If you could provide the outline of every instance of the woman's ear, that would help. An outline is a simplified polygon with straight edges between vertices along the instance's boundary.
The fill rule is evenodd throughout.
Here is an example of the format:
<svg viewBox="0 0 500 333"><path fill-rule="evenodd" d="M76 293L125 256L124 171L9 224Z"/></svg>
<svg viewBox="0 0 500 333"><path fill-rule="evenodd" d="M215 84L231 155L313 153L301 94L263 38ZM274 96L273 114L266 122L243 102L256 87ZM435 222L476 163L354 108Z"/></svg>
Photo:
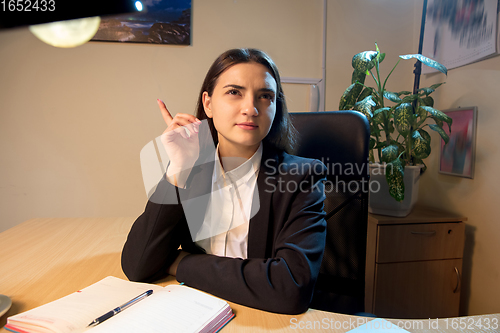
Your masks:
<svg viewBox="0 0 500 333"><path fill-rule="evenodd" d="M209 92L205 91L202 96L202 101L204 109L205 112L208 118L212 118L211 102L211 98L208 93Z"/></svg>

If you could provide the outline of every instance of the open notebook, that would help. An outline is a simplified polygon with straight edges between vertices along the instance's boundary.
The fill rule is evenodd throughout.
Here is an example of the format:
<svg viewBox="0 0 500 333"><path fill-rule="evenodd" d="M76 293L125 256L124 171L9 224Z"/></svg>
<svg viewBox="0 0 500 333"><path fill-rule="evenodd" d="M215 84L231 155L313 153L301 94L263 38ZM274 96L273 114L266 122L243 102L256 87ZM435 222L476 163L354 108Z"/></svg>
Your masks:
<svg viewBox="0 0 500 333"><path fill-rule="evenodd" d="M8 318L5 328L13 332L48 332L63 333L84 332L89 331L93 333L106 332L106 333L147 332L216 332L234 317L233 313L227 302L218 298L189 287L181 285L171 285L164 287L151 284L131 282L114 277L108 277L88 287L62 298ZM153 294L94 327L86 327L96 318L125 303L150 289L154 290Z"/></svg>

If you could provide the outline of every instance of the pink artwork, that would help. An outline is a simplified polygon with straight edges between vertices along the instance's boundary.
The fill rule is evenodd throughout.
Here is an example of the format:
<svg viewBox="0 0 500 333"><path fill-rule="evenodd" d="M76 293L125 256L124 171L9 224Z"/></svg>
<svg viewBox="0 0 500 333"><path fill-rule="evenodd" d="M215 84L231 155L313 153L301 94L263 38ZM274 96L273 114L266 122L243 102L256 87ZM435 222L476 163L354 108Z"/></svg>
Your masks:
<svg viewBox="0 0 500 333"><path fill-rule="evenodd" d="M476 106L458 109L442 111L447 115L453 119L451 130L451 135L447 126L442 127L449 136L449 142L445 145L444 140L441 140L440 173L454 175L469 178L473 178L474 169L475 149L476 128L477 110Z"/></svg>

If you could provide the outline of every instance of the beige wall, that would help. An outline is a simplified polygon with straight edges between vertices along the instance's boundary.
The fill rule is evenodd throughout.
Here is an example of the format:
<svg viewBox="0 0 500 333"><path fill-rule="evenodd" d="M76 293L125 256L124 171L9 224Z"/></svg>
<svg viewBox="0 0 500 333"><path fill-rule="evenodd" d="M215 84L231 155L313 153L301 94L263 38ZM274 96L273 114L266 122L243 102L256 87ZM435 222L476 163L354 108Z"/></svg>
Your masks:
<svg viewBox="0 0 500 333"><path fill-rule="evenodd" d="M428 170L422 178L419 201L424 204L443 208L460 213L468 218L466 230L466 243L464 257L462 301L461 313L476 314L500 312L500 259L500 223L496 220L499 212L500 192L500 175L498 171L500 160L500 151L498 147L500 140L500 132L497 127L500 123L500 117L498 101L498 89L500 85L500 57L495 57L481 62L450 70L447 76L434 74L422 76L421 86L428 86L435 83L446 81L446 84L439 88L434 95L437 108L441 110L461 107L478 106L478 116L475 167L474 179L470 179L439 174L439 136L433 133L432 138L433 155L427 160Z"/></svg>
<svg viewBox="0 0 500 333"><path fill-rule="evenodd" d="M367 0L328 0L327 39L326 106L326 110L338 110L340 96L350 84L352 72L351 59L357 53L369 50L375 50L375 41L381 50L387 54L380 71L382 76L386 76L398 60L398 55L411 53L416 51L413 41L414 36L414 6L412 1L384 0L371 1ZM397 69L391 76L391 80L388 84L387 89L402 90L411 90L413 83L412 75L408 75L408 71L412 71L413 62L400 62ZM399 89L398 83L402 84L407 88ZM367 77L367 82L372 79Z"/></svg>
<svg viewBox="0 0 500 333"><path fill-rule="evenodd" d="M57 49L39 42L26 28L0 32L0 232L31 217L88 216L136 216L142 212L146 199L141 176L139 153L143 146L165 129L154 99L162 98L173 112L193 112L199 87L209 65L220 52L233 47L258 47L269 53L280 67L283 76L320 78L321 72L322 0L193 0L193 41L189 47L106 43L91 43L72 49ZM479 115L475 179L471 180L437 174L437 160L432 156L427 162L429 169L421 180L420 203L456 211L469 217L464 269L463 314L500 312L499 261L499 224L494 220L496 203L500 195L495 189L496 179L495 166L500 157L496 144L499 133L494 126L500 119L494 103L500 80L500 57L449 71L446 85L435 94L438 108L478 105ZM422 0L328 0L327 25L326 110L337 110L339 97L350 82L350 60L355 53L373 49L375 40L387 55L384 65L392 67L399 55L417 51ZM402 62L394 73L388 88L395 90L411 90L413 62ZM307 106L307 89L287 85L288 100L293 110L304 110ZM443 76L423 76L423 85L441 81ZM433 135L433 150L437 150L439 138ZM386 75L390 69L383 67Z"/></svg>

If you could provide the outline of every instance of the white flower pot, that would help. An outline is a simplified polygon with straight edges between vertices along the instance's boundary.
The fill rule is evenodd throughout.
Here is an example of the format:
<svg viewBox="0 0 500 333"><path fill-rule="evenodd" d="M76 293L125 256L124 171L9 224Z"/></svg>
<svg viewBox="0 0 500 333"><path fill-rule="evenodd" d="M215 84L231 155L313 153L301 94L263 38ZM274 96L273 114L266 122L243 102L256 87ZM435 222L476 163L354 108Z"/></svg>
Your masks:
<svg viewBox="0 0 500 333"><path fill-rule="evenodd" d="M404 173L404 181L405 187L404 200L399 202L394 199L389 193L389 188L385 177L386 165L375 163L369 165L370 173L370 179L369 208L369 212L373 214L385 215L398 217L402 217L406 216L410 213L418 199L418 192L420 175L420 171L423 165L413 166L406 166Z"/></svg>

